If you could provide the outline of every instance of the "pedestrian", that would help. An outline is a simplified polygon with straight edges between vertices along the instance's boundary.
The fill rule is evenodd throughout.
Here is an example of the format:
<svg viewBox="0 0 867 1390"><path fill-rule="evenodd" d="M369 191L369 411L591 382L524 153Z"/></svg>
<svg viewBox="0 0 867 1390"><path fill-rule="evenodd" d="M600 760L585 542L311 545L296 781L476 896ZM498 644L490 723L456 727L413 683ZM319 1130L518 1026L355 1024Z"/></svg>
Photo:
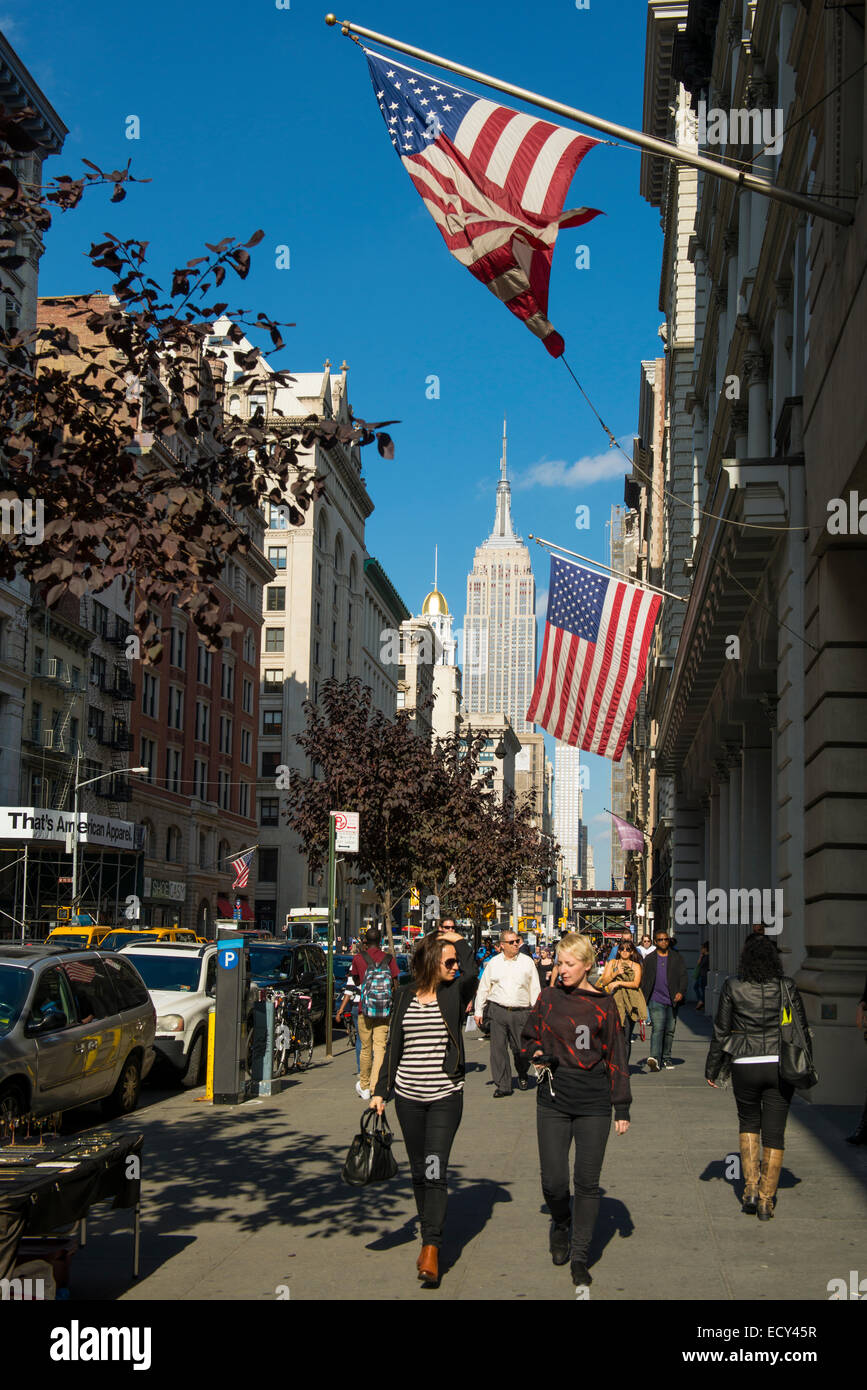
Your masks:
<svg viewBox="0 0 867 1390"><path fill-rule="evenodd" d="M742 949L737 976L724 980L705 1068L706 1081L715 1087L730 1074L737 1107L741 1164L745 1184L741 1210L766 1221L774 1215L774 1201L782 1166L785 1127L794 1087L779 1076L782 1012L790 1006L809 1045L811 1038L801 997L795 983L784 975L776 942L762 934L750 934Z"/></svg>
<svg viewBox="0 0 867 1390"><path fill-rule="evenodd" d="M644 935L638 947L639 952L643 958L652 952L655 948L649 935Z"/></svg>
<svg viewBox="0 0 867 1390"><path fill-rule="evenodd" d="M523 955L532 960L533 958L533 953L529 946L524 938L520 938L519 954Z"/></svg>
<svg viewBox="0 0 867 1390"><path fill-rule="evenodd" d="M630 1059L633 1034L635 1024L644 1022L647 1014L647 1003L641 990L642 962L636 947L630 942L621 941L617 959L607 963L602 974L596 981L596 987L614 998L620 1022L625 1034L627 1065Z"/></svg>
<svg viewBox="0 0 867 1390"><path fill-rule="evenodd" d="M678 1009L684 998L688 987L688 977L686 965L680 953L671 948L669 933L663 929L657 929L654 935L655 951L644 958L642 991L648 1003L652 1029L651 1053L647 1061L648 1071L657 1072L661 1069L674 1069L671 1054L675 1032Z"/></svg>
<svg viewBox="0 0 867 1390"><path fill-rule="evenodd" d="M589 938L572 932L561 941L558 957L560 976L558 986L541 992L523 1031L523 1050L529 1061L535 1060L541 1076L537 1089L537 1131L543 1196L551 1214L549 1246L554 1264L561 1265L570 1260L573 1284L588 1287L592 1281L587 1262L599 1205L599 1179L614 1108L615 1132L623 1135L628 1129L631 1097L624 1039L614 1000L591 985L588 976L596 957ZM570 1210L569 1153L574 1141L574 1197Z"/></svg>
<svg viewBox="0 0 867 1390"><path fill-rule="evenodd" d="M359 1079L357 1083L357 1089L360 1088L361 1062L361 1034L358 1026L361 991L359 986L350 974L347 978L344 988L344 993L336 1012L336 1020L339 1024L348 1006L350 1010L352 1019L355 1025L356 1074Z"/></svg>
<svg viewBox="0 0 867 1390"><path fill-rule="evenodd" d="M696 1007L697 1011L702 1011L704 1007L709 966L709 942L705 941L701 946L698 959L693 974L693 987L697 1002Z"/></svg>
<svg viewBox="0 0 867 1390"><path fill-rule="evenodd" d="M556 967L551 949L547 946L543 946L541 952L537 968L542 989L552 986L552 977L556 971Z"/></svg>
<svg viewBox="0 0 867 1390"><path fill-rule="evenodd" d="M396 995L385 1063L375 1084L371 1107L382 1113L387 1099L394 1093L396 1113L406 1147L421 1230L422 1249L417 1261L418 1278L427 1282L439 1282L438 1258L447 1204L446 1172L451 1149L462 1115L465 1062L462 1026L464 1010L476 989L476 965L470 945L445 923L438 933L426 935L414 953L412 964L413 982L400 988Z"/></svg>
<svg viewBox="0 0 867 1390"><path fill-rule="evenodd" d="M864 990L856 1009L855 1018L855 1026L862 1031L865 1042L867 1042L867 980L865 980ZM867 1097L865 1102L860 1121L854 1132L847 1138L847 1142L854 1145L867 1145Z"/></svg>
<svg viewBox="0 0 867 1390"><path fill-rule="evenodd" d="M393 991L399 977L398 968L393 956L382 951L380 929L372 926L364 934L364 947L353 958L350 973L360 991L358 1022L358 1030L361 1041L360 1076L355 1088L361 1099L369 1100L384 1058L392 1004Z"/></svg>
<svg viewBox="0 0 867 1390"><path fill-rule="evenodd" d="M501 936L502 953L487 965L478 988L475 1005L476 1022L480 1028L485 1004L490 1000L489 1018L491 1047L491 1070L495 1085L494 1098L503 1098L512 1095L512 1075L510 1051L514 1057L518 1074L517 1085L520 1090L527 1091L529 1065L521 1052L521 1034L531 1009L540 994L539 974L532 960L519 955L520 937L513 930L505 930Z"/></svg>

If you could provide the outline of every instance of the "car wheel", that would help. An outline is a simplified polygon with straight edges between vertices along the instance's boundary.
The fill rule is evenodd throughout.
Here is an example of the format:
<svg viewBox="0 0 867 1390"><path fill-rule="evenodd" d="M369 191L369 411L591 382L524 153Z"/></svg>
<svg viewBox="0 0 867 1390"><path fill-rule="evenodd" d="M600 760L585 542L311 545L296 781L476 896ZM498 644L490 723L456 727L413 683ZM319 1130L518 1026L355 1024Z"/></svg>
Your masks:
<svg viewBox="0 0 867 1390"><path fill-rule="evenodd" d="M136 1056L130 1056L125 1062L117 1083L110 1096L106 1097L102 1103L103 1112L110 1118L130 1114L136 1109L138 1103L141 1083L140 1064Z"/></svg>
<svg viewBox="0 0 867 1390"><path fill-rule="evenodd" d="M0 1127L10 1124L14 1120L21 1118L26 1112L26 1103L24 1095L20 1087L14 1084L9 1084L0 1090Z"/></svg>
<svg viewBox="0 0 867 1390"><path fill-rule="evenodd" d="M201 1084L203 1059L203 1035L199 1031L190 1050L187 1067L181 1077L180 1083L183 1089L192 1089Z"/></svg>

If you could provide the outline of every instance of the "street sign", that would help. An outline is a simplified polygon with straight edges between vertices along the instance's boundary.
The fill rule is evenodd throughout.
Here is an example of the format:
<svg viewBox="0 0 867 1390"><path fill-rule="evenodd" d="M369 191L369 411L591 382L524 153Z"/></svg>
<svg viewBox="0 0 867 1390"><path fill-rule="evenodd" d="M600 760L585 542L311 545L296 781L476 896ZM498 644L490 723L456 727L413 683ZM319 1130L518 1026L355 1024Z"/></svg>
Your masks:
<svg viewBox="0 0 867 1390"><path fill-rule="evenodd" d="M358 853L359 845L359 827L360 817L358 813L336 811L331 813L334 819L335 837L335 852L340 853Z"/></svg>

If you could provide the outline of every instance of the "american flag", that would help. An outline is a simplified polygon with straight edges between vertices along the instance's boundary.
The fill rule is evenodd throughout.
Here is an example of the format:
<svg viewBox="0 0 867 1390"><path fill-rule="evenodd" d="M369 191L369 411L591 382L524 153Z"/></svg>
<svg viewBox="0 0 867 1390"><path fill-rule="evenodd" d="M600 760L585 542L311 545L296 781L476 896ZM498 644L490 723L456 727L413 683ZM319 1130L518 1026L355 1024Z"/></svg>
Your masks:
<svg viewBox="0 0 867 1390"><path fill-rule="evenodd" d="M247 886L249 878L250 867L255 850L255 846L237 858L230 861L231 865L235 872L235 879L232 886L233 890L237 888Z"/></svg>
<svg viewBox="0 0 867 1390"><path fill-rule="evenodd" d="M540 724L557 739L619 762L628 735L645 671L648 649L661 600L658 595L615 578L607 578L555 556L551 560L548 608L541 661L527 719Z"/></svg>
<svg viewBox="0 0 867 1390"><path fill-rule="evenodd" d="M596 140L493 102L390 61L365 48L376 95L391 141L452 254L543 341L551 356L561 356L566 344L547 319L548 291L554 245L560 227L577 227L599 214L595 208L562 209L575 170Z"/></svg>

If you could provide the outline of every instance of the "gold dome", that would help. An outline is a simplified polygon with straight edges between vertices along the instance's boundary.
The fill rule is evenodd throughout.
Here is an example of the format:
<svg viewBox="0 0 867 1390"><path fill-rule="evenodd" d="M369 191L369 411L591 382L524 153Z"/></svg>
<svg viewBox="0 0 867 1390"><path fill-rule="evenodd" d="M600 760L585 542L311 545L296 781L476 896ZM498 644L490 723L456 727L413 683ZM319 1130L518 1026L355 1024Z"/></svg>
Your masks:
<svg viewBox="0 0 867 1390"><path fill-rule="evenodd" d="M427 596L424 601L422 612L422 616L433 615L448 615L449 611L447 603L441 592L437 589L433 589Z"/></svg>

